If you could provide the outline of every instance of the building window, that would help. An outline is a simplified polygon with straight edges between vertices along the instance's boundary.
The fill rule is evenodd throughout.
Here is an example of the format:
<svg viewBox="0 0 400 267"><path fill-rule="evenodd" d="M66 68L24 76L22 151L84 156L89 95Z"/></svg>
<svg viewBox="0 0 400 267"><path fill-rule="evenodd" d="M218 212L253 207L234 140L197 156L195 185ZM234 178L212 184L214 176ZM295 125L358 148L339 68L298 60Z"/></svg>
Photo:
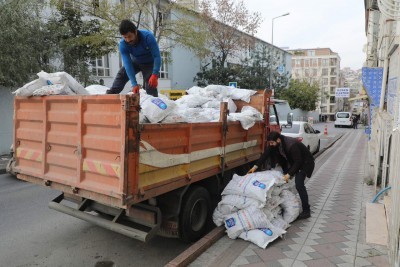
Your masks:
<svg viewBox="0 0 400 267"><path fill-rule="evenodd" d="M322 70L322 76L327 76L328 74L328 70L329 69L325 68L323 69Z"/></svg>
<svg viewBox="0 0 400 267"><path fill-rule="evenodd" d="M296 59L295 63L297 64L294 64L298 67L301 66L301 60L297 59Z"/></svg>
<svg viewBox="0 0 400 267"><path fill-rule="evenodd" d="M110 76L110 71L109 56L108 54L101 57L96 58L91 60L90 63L92 67L92 75L100 77L109 76Z"/></svg>
<svg viewBox="0 0 400 267"><path fill-rule="evenodd" d="M310 65L310 60L309 59L305 59L305 67L309 67Z"/></svg>
<svg viewBox="0 0 400 267"><path fill-rule="evenodd" d="M307 53L308 56L315 56L315 50L308 50Z"/></svg>
<svg viewBox="0 0 400 267"><path fill-rule="evenodd" d="M165 51L162 51L161 54L162 62L160 70L160 74L159 78L164 79L168 79L168 61L169 53Z"/></svg>
<svg viewBox="0 0 400 267"><path fill-rule="evenodd" d="M327 85L328 83L328 78L324 78L322 79L323 85Z"/></svg>
<svg viewBox="0 0 400 267"><path fill-rule="evenodd" d="M308 77L310 76L310 70L309 69L305 69L305 76Z"/></svg>
<svg viewBox="0 0 400 267"><path fill-rule="evenodd" d="M317 76L317 69L313 68L315 69L312 69L312 76Z"/></svg>
<svg viewBox="0 0 400 267"><path fill-rule="evenodd" d="M329 59L322 59L322 66L329 66Z"/></svg>
<svg viewBox="0 0 400 267"><path fill-rule="evenodd" d="M318 59L312 59L312 66L318 66Z"/></svg>

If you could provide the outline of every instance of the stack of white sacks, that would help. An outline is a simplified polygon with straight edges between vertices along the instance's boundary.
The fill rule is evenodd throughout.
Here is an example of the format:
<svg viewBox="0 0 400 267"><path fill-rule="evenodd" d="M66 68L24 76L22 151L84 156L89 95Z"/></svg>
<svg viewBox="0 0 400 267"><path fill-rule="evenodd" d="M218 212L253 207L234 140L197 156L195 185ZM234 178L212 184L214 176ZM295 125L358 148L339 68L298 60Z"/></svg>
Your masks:
<svg viewBox="0 0 400 267"><path fill-rule="evenodd" d="M285 183L282 172L274 170L248 174L242 177L234 174L233 178L222 193L222 199L215 210L213 216L214 223L218 226L225 224L228 236L233 239L240 238L250 241L262 248L266 248L269 243L286 233L286 229L291 225L288 225L297 218L301 210L301 201L294 193L294 182Z"/></svg>
<svg viewBox="0 0 400 267"><path fill-rule="evenodd" d="M261 121L263 117L259 111L250 106L243 107L241 111L237 113L237 107L233 100L242 100L249 103L252 95L256 94L255 90L240 89L219 85L210 85L204 88L195 86L186 91L188 94L175 101L170 100L165 96L160 94L158 98L146 94L146 90L140 90L140 104L142 108L141 117L141 123L168 123L191 122L218 122L220 118L220 102L227 102L229 111L228 121L240 121L243 128L247 130L253 126L257 121ZM108 87L97 85L91 85L85 88L76 81L72 76L65 72L49 73L42 71L37 74L39 78L20 88L13 93L19 96L34 96L57 95L91 95L105 94ZM127 94L125 90L120 93Z"/></svg>

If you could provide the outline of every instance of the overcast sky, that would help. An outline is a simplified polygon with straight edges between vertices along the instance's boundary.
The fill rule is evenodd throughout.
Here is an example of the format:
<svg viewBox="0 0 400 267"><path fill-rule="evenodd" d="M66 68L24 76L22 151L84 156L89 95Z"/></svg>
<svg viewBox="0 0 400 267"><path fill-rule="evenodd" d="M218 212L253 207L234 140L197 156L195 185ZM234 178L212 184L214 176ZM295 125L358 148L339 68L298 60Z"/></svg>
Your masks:
<svg viewBox="0 0 400 267"><path fill-rule="evenodd" d="M365 59L365 55L363 52L363 47L366 42L365 29L364 1L360 0L336 0L332 1L320 0L243 0L247 7L251 11L257 11L261 13L263 22L256 36L270 43L271 43L271 38L272 18L289 12L291 14L274 20L274 45L281 47L288 47L292 49L302 48L303 49L320 47L321 48L329 47L341 57L341 69L345 67L349 67L355 70L361 68Z"/></svg>

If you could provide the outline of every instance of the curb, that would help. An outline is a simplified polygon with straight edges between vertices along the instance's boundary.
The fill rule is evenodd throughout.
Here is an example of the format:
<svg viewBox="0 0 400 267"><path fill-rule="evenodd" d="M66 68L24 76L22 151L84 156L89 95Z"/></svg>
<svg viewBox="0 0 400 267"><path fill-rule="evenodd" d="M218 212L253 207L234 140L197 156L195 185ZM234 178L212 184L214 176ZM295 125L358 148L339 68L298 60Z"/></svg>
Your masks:
<svg viewBox="0 0 400 267"><path fill-rule="evenodd" d="M192 262L210 247L215 243L223 236L225 235L225 226L220 226L215 228L210 232L187 249L180 254L174 259L165 265L167 267L175 267L188 266Z"/></svg>
<svg viewBox="0 0 400 267"><path fill-rule="evenodd" d="M344 133L339 133L335 138L335 139L330 142L325 148L321 150L317 153L313 155L314 159L315 159L322 154L329 148L334 144L340 139L344 136Z"/></svg>

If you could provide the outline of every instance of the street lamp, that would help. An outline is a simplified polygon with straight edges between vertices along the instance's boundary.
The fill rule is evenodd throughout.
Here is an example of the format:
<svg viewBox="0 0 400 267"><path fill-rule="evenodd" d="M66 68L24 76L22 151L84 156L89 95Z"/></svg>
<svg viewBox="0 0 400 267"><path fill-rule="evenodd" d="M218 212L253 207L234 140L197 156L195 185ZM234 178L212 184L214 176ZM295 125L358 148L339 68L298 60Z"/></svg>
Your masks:
<svg viewBox="0 0 400 267"><path fill-rule="evenodd" d="M274 20L281 17L287 16L291 13L285 13L285 14L272 18L272 34L271 43L273 47L273 40L274 24ZM270 55L270 61L271 59L270 66L270 84L269 89L272 89L272 48L271 46Z"/></svg>

